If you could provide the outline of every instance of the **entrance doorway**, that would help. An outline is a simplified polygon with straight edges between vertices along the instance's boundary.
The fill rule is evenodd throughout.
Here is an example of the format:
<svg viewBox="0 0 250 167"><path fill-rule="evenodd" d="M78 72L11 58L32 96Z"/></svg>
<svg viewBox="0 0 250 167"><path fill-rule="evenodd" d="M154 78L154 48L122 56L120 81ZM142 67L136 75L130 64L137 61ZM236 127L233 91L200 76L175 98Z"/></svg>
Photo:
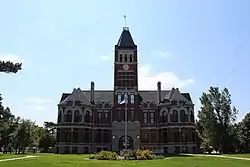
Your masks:
<svg viewBox="0 0 250 167"><path fill-rule="evenodd" d="M127 145L127 149L133 149L133 141L132 137L128 136L127 137L127 143L125 140L125 136L121 136L123 137L120 137L119 142L119 150L124 149L125 149L126 144Z"/></svg>

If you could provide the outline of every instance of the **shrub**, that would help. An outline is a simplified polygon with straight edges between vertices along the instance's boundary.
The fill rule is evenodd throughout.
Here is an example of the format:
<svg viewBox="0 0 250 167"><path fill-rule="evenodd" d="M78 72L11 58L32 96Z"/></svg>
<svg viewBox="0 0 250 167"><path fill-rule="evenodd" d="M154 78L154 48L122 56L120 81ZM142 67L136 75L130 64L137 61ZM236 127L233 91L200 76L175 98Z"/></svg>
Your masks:
<svg viewBox="0 0 250 167"><path fill-rule="evenodd" d="M136 151L135 150L131 150L123 154L124 158L125 159L132 160L136 159Z"/></svg>
<svg viewBox="0 0 250 167"><path fill-rule="evenodd" d="M90 158L88 159L96 159L96 155L92 155L88 157Z"/></svg>
<svg viewBox="0 0 250 167"><path fill-rule="evenodd" d="M100 152L95 155L95 159L100 160L115 160L119 157L118 156L116 152L106 151L102 151Z"/></svg>
<svg viewBox="0 0 250 167"><path fill-rule="evenodd" d="M151 159L153 160L162 159L166 158L162 155L157 155L153 154L152 156L151 154Z"/></svg>
<svg viewBox="0 0 250 167"><path fill-rule="evenodd" d="M136 159L139 160L147 160L152 159L151 156L152 158L153 152L147 149L148 150L137 150L135 154Z"/></svg>

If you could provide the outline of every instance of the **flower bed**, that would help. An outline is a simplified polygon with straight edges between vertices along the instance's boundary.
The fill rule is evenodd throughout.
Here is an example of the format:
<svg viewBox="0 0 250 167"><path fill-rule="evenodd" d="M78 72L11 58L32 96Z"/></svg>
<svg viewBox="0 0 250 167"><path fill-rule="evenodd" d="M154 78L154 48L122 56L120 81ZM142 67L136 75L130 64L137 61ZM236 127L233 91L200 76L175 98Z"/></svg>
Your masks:
<svg viewBox="0 0 250 167"><path fill-rule="evenodd" d="M137 149L139 150L131 151L122 152L120 156L115 152L107 151L102 151L96 154L89 157L89 159L106 160L117 160L121 159L130 160L151 160L160 159L164 159L165 157L161 155L155 155L152 151L148 150L141 150Z"/></svg>

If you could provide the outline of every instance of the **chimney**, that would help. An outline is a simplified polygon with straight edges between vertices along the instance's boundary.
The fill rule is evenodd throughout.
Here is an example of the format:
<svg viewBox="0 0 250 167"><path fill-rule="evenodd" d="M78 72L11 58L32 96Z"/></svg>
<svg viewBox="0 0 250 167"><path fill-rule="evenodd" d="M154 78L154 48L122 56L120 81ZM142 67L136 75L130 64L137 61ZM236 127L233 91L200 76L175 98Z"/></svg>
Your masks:
<svg viewBox="0 0 250 167"><path fill-rule="evenodd" d="M92 104L94 101L94 82L92 80L91 85L91 91L90 100Z"/></svg>
<svg viewBox="0 0 250 167"><path fill-rule="evenodd" d="M158 105L161 101L161 83L162 82L158 81L157 86L157 99Z"/></svg>

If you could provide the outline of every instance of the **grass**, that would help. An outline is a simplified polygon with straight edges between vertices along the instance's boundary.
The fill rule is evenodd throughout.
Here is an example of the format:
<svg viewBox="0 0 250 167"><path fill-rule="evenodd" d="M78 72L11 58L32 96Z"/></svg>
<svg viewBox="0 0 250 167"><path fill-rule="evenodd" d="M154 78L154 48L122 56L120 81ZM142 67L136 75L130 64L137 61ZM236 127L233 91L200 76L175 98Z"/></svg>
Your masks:
<svg viewBox="0 0 250 167"><path fill-rule="evenodd" d="M0 166L3 167L42 167L46 166L51 167L100 167L98 166L105 167L162 167L174 167L172 166L181 167L209 167L213 166L228 167L249 167L250 161L244 160L237 160L226 158L209 157L195 156L172 156L167 159L163 160L134 161L130 160L130 161L117 160L115 161L87 160L88 155L64 155L46 154L44 155L40 154L36 154L41 157L36 158L17 160L14 161L0 162Z"/></svg>

